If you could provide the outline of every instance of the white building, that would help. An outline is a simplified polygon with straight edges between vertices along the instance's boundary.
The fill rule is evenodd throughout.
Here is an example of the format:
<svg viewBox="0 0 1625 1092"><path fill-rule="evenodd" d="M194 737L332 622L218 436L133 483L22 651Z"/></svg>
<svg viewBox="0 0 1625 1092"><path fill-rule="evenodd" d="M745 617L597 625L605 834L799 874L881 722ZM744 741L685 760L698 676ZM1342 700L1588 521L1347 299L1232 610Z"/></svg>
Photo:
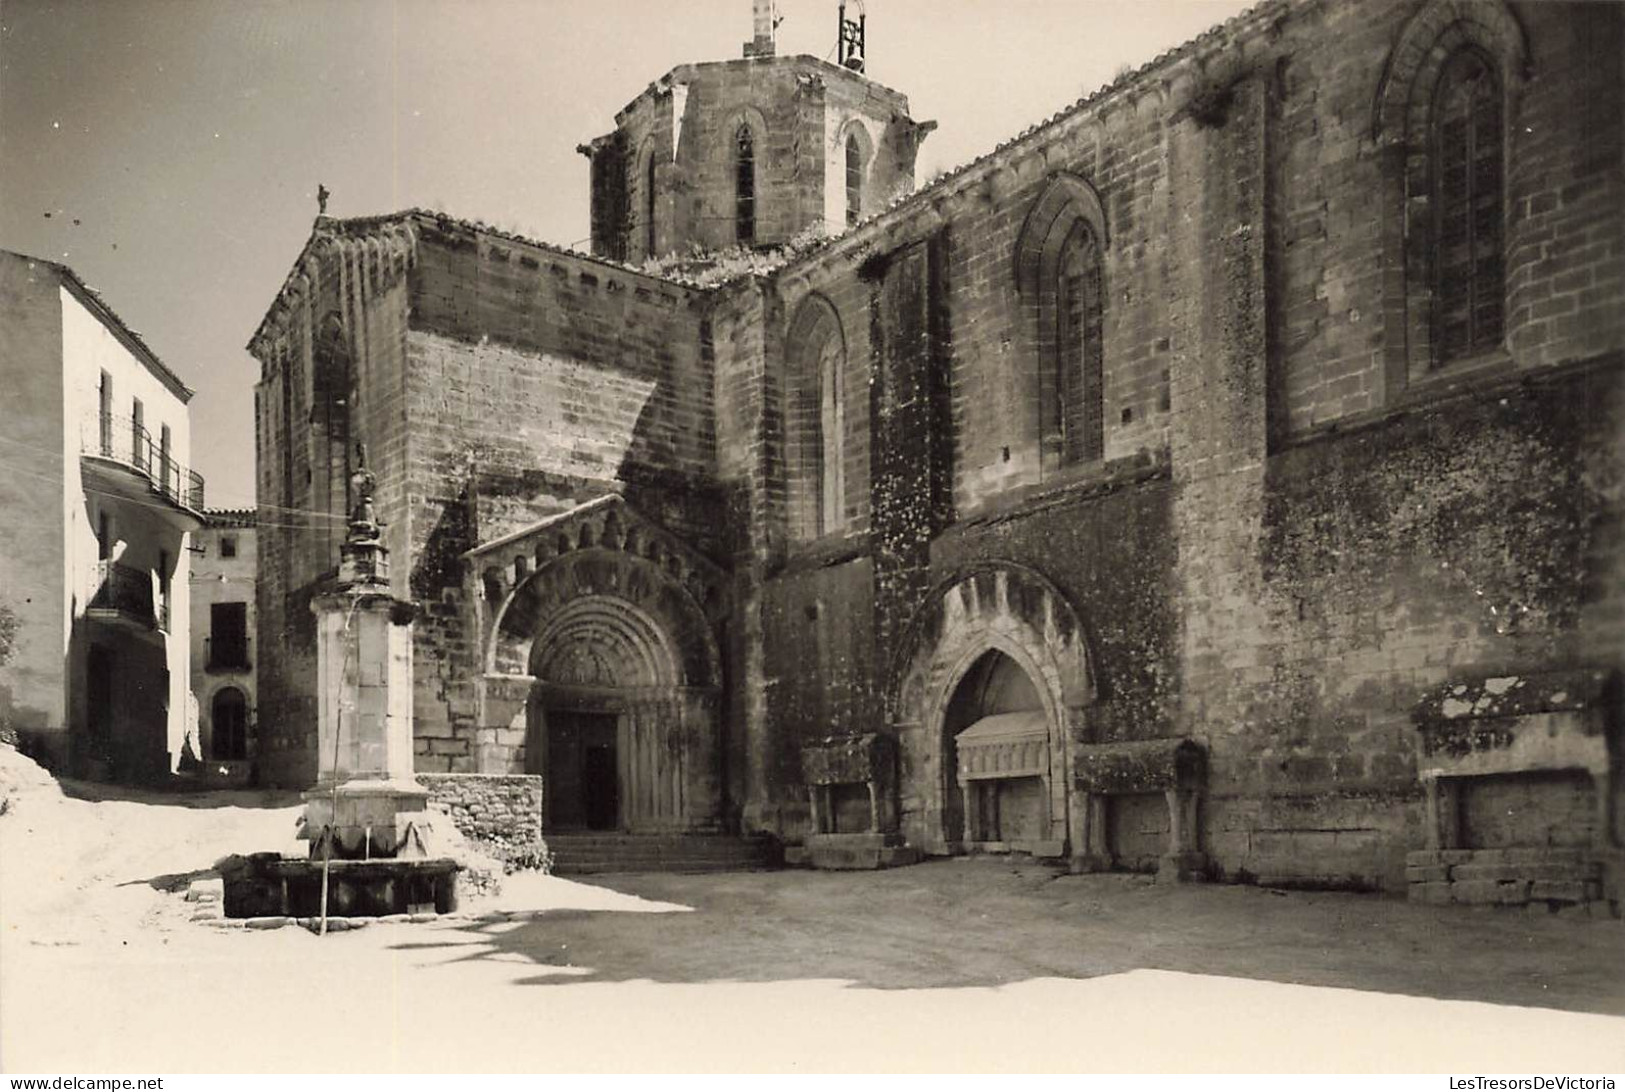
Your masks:
<svg viewBox="0 0 1625 1092"><path fill-rule="evenodd" d="M190 581L191 586L192 686L198 705L198 738L206 781L245 782L251 779L256 749L256 708L253 635L256 624L256 516L253 510L208 510L204 526L192 534Z"/></svg>
<svg viewBox="0 0 1625 1092"><path fill-rule="evenodd" d="M9 472L0 475L0 601L18 617L17 650L0 671L0 715L33 751L75 775L117 780L159 780L178 767L189 742L190 614L186 559L189 534L202 525L203 480L189 469L189 390L71 269L48 261L0 251L0 381L10 403L9 424L0 440Z"/></svg>

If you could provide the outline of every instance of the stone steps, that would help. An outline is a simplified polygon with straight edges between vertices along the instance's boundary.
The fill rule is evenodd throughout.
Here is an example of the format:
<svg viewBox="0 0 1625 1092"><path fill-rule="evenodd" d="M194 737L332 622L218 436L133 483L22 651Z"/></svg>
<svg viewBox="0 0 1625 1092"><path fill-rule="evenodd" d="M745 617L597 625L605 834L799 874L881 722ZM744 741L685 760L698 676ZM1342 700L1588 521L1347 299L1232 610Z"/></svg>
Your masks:
<svg viewBox="0 0 1625 1092"><path fill-rule="evenodd" d="M544 836L554 857L554 874L575 875L621 872L651 872L696 873L768 869L782 867L782 849L771 839L750 839L711 835L630 835L587 833L551 833Z"/></svg>

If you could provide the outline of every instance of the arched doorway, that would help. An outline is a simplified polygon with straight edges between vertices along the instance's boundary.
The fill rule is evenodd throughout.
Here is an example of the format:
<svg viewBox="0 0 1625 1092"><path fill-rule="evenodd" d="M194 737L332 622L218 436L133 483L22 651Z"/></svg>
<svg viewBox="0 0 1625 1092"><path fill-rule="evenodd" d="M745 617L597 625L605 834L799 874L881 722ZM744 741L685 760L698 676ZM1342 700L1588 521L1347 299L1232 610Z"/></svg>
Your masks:
<svg viewBox="0 0 1625 1092"><path fill-rule="evenodd" d="M682 828L687 810L687 764L694 756L684 742L696 721L704 718L703 705L681 685L681 667L670 638L657 620L628 600L600 593L571 600L545 623L531 647L530 674L534 680L527 710L527 771L543 775L549 830L636 830Z"/></svg>
<svg viewBox="0 0 1625 1092"><path fill-rule="evenodd" d="M235 687L224 687L216 693L211 704L210 733L210 752L212 758L224 761L245 759L247 754L247 701L242 691Z"/></svg>
<svg viewBox="0 0 1625 1092"><path fill-rule="evenodd" d="M992 648L974 661L953 692L943 714L944 769L953 777L944 802L945 837L974 850L1031 850L1035 844L1052 841L1049 797L1051 728L1040 693L1030 676L1008 654Z"/></svg>
<svg viewBox="0 0 1625 1092"><path fill-rule="evenodd" d="M1042 856L1060 856L1081 842L1081 814L1069 771L1075 741L1086 739L1095 690L1087 635L1073 607L1054 585L1033 570L1007 563L987 563L940 583L913 617L893 664L888 719L899 743L904 780L899 786L900 826L909 843L936 855L981 850L1022 850Z"/></svg>
<svg viewBox="0 0 1625 1092"><path fill-rule="evenodd" d="M483 769L503 762L544 778L545 827L558 830L615 830L634 834L716 832L725 824L725 779L721 690L722 670L715 620L725 613L719 599L720 570L611 494L471 552L486 666L479 688Z"/></svg>

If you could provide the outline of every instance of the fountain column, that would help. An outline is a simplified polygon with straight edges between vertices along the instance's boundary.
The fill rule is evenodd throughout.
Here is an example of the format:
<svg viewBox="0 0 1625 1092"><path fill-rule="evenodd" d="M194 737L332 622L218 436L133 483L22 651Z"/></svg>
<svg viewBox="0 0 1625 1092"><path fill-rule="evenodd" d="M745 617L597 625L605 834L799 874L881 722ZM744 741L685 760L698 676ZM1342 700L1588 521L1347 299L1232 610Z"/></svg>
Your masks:
<svg viewBox="0 0 1625 1092"><path fill-rule="evenodd" d="M363 466L350 479L355 502L335 584L311 602L318 626L318 781L304 793L306 828L311 857L428 857L433 846L426 812L427 790L414 778L412 724L412 628L415 606L390 594L388 556L373 507L374 475Z"/></svg>

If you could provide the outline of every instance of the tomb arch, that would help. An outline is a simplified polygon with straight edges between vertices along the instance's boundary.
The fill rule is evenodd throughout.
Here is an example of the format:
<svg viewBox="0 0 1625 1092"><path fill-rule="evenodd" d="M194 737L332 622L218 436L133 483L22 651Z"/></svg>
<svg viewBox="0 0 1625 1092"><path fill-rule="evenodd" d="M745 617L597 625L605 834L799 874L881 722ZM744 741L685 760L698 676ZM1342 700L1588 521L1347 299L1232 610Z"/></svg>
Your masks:
<svg viewBox="0 0 1625 1092"><path fill-rule="evenodd" d="M1022 768L1043 782L1044 828L1017 840L1036 853L1064 855L1074 817L1068 776L1074 742L1086 735L1088 712L1097 694L1086 629L1064 594L1039 573L1015 564L993 563L966 571L939 584L912 619L893 672L889 718L898 737L905 767L922 771L901 803L902 826L910 842L938 855L965 849L962 772L972 780L995 778L1001 771L990 766L966 771L959 760L957 734L969 728L962 691L978 671L1004 661L1032 686L1027 708L1004 711L1028 714L1015 733L988 732L987 756L1000 749L1022 757ZM977 707L975 723L998 712ZM1039 717L1041 713L1041 751L1035 754Z"/></svg>

